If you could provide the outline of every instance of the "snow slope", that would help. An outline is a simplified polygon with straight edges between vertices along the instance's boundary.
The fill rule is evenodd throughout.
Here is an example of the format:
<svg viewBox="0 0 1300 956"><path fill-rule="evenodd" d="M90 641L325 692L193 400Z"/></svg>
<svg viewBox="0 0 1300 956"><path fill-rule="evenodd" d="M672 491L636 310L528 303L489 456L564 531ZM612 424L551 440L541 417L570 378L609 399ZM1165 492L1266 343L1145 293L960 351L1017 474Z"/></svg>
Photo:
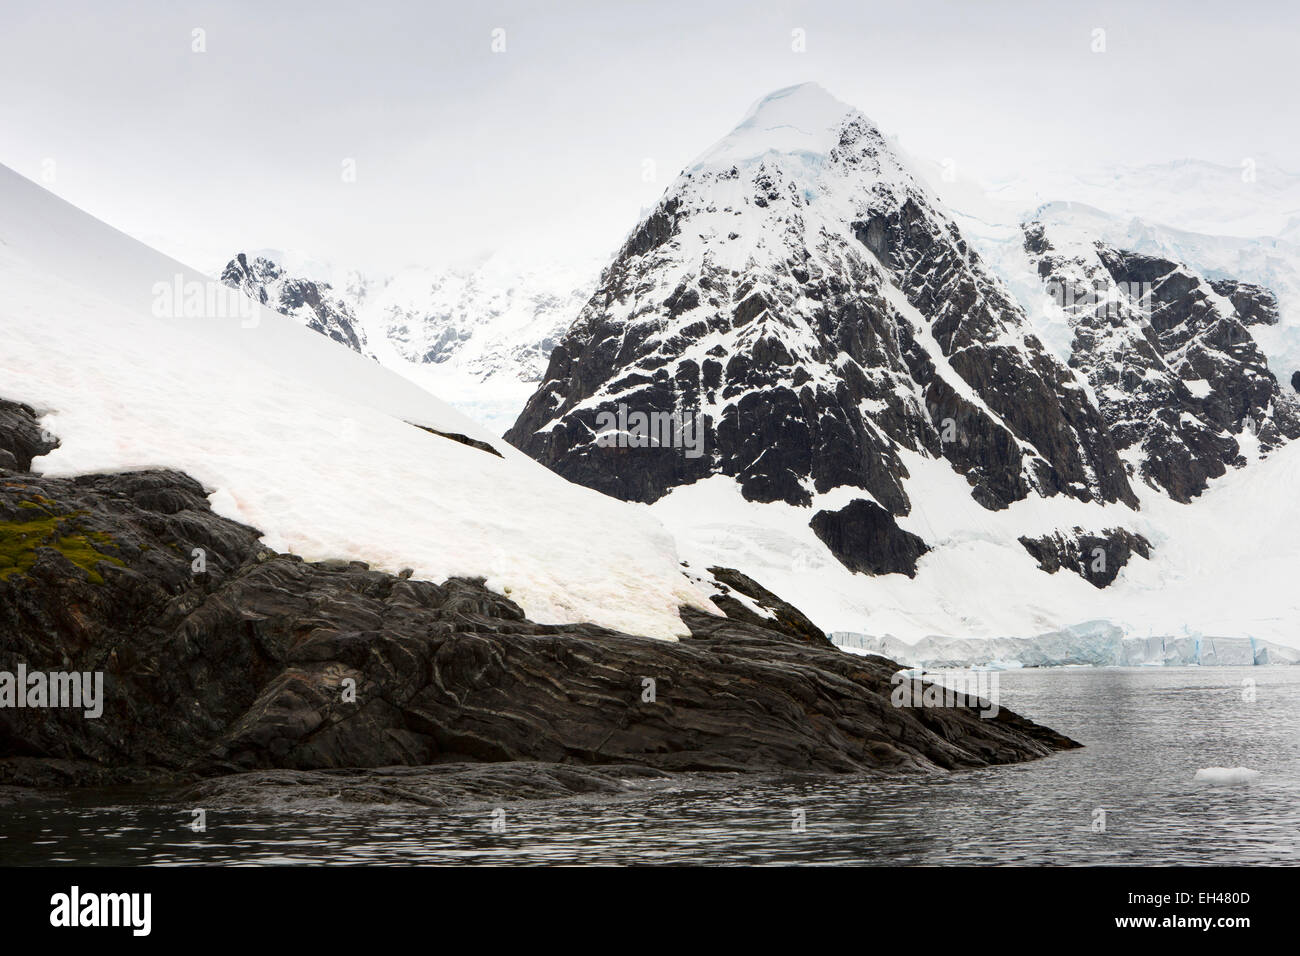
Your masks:
<svg viewBox="0 0 1300 956"><path fill-rule="evenodd" d="M841 506L856 491L842 488L816 497L811 508L745 501L735 484L721 475L677 488L651 508L677 536L681 555L695 567L737 567L805 612L824 630L895 636L910 643L930 635L970 638L1026 637L1092 620L1111 620L1128 635L1182 634L1185 626L1208 634L1265 640L1300 648L1300 591L1295 584L1300 549L1300 443L1292 443L1217 480L1193 504L1180 504L1139 482L1133 485L1142 502L1137 514L1121 506L1032 497L994 512L973 503L963 480L942 463L916 455L904 459L912 476L904 481L914 512L898 520L900 527L921 535L935 549L918 559L916 576L853 574L837 561L808 526L808 513ZM1146 536L1153 545L1152 561L1131 560L1112 585L1098 590L1068 570L1046 575L1016 539L1076 524L1085 527L1124 527Z"/></svg>
<svg viewBox="0 0 1300 956"><path fill-rule="evenodd" d="M681 573L672 539L644 507L627 504L565 482L412 383L278 313L250 306L243 312L215 294L229 290L83 213L4 167L0 167L0 396L32 405L62 445L34 466L44 473L60 475L152 467L181 468L206 485L216 512L262 529L267 545L314 560L344 557L438 581L452 575L481 575L540 622L586 621L667 639L684 632L677 608L708 603ZM187 310L164 293L176 283L212 297L200 316L167 318ZM415 428L409 422L490 443L503 457Z"/></svg>

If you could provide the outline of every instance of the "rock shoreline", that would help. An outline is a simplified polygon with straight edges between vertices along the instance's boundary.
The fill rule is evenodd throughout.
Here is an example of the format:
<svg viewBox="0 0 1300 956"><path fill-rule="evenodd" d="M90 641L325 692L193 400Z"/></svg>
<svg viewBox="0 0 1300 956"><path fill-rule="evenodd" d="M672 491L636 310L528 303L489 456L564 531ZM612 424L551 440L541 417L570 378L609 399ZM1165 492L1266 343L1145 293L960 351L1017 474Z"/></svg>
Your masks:
<svg viewBox="0 0 1300 956"><path fill-rule="evenodd" d="M656 771L935 772L1027 760L1079 745L1002 708L995 719L980 719L977 700L937 710L896 708L889 699L896 662L837 651L796 609L781 603L767 621L724 593L718 606L734 618L683 608L690 636L675 644L583 624L543 625L529 621L517 605L475 580L419 581L345 561L310 562L263 547L256 530L212 514L203 487L186 475L165 470L52 479L9 467L0 478L0 670L94 671L104 674L103 715L93 720L70 708L0 708L0 784L49 788L193 780L248 771L318 771L457 763L533 762L564 766L634 765ZM34 419L31 410L7 402L0 410L0 449L11 449L10 464L27 464L32 432L4 428L11 419ZM714 568L715 577L765 607L780 601L743 575Z"/></svg>

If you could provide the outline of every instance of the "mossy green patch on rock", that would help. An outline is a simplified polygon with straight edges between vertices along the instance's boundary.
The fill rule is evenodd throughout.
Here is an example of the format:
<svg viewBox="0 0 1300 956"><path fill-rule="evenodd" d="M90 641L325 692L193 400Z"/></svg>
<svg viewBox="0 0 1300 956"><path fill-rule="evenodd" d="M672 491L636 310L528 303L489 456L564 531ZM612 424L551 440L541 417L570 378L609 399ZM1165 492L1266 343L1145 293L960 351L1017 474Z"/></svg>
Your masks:
<svg viewBox="0 0 1300 956"><path fill-rule="evenodd" d="M104 579L97 569L99 563L105 561L124 567L124 561L100 551L98 546L112 544L112 537L104 532L86 532L75 529L75 516L48 515L25 521L0 521L0 580L6 581L15 575L26 573L34 566L39 548L51 548L85 571L91 583L102 584Z"/></svg>

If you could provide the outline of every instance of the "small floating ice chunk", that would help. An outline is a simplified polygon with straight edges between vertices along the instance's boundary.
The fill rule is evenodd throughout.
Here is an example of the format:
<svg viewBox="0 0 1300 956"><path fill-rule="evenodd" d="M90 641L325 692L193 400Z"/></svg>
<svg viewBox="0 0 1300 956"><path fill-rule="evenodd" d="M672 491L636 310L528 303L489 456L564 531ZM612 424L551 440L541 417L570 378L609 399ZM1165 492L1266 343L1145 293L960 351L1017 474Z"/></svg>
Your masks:
<svg viewBox="0 0 1300 956"><path fill-rule="evenodd" d="M1261 775L1259 771L1243 767L1230 768L1222 767L1212 767L1197 769L1194 780L1213 786L1239 786L1254 783Z"/></svg>

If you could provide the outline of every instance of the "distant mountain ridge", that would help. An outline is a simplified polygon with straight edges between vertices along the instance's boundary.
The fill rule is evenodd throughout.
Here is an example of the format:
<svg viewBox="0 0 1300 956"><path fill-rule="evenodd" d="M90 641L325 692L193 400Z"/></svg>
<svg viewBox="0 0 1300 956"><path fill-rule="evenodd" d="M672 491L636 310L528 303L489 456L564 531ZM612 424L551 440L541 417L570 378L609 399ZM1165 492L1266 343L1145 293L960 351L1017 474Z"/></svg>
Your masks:
<svg viewBox="0 0 1300 956"><path fill-rule="evenodd" d="M251 259L241 251L226 265L219 278L225 285L238 289L260 304L299 320L308 327L361 354L369 354L366 334L348 301L336 293L329 284L301 276L291 276L272 259L255 255Z"/></svg>
<svg viewBox="0 0 1300 956"><path fill-rule="evenodd" d="M508 257L492 257L472 267L403 269L390 276L343 272L338 289L330 282L340 272L327 264L274 249L238 254L222 270L221 281L361 353L368 354L428 388L495 431L505 430L544 371L551 350L590 294L598 269L595 263L524 267Z"/></svg>

